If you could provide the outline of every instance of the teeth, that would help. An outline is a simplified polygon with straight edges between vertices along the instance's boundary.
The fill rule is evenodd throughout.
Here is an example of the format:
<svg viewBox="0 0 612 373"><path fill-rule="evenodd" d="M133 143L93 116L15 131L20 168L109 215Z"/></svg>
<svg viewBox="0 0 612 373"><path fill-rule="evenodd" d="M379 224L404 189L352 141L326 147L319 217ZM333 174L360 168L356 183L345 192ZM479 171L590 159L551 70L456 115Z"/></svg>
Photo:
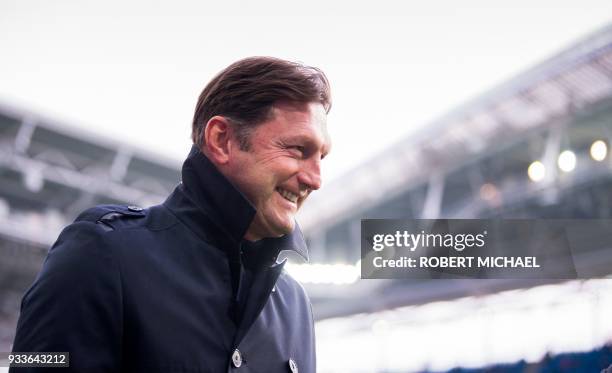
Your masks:
<svg viewBox="0 0 612 373"><path fill-rule="evenodd" d="M296 203L298 198L298 195L295 194L283 189L279 188L275 189L286 199L294 203Z"/></svg>

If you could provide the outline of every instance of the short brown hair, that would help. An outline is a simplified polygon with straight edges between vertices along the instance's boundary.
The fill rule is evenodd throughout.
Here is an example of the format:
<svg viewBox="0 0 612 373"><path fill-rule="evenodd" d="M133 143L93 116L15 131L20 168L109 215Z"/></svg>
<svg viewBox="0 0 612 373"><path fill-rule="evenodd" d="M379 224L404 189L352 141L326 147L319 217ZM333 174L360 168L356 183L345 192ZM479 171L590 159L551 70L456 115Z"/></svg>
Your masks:
<svg viewBox="0 0 612 373"><path fill-rule="evenodd" d="M235 125L237 135L242 149L248 149L249 145L248 136L252 128L270 118L274 104L282 102L299 104L318 102L324 106L326 113L331 109L331 100L329 83L325 75L320 69L293 62L271 57L251 57L235 62L222 71L209 82L200 95L195 110L192 127L192 140L200 149L202 145L204 128L209 120L216 115L224 116Z"/></svg>

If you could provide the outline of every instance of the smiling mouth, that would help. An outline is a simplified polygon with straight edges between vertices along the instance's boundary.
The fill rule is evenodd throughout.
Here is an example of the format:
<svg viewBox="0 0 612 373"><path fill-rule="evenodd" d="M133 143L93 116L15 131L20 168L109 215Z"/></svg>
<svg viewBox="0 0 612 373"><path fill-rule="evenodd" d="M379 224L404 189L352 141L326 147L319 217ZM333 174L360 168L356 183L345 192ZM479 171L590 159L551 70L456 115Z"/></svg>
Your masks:
<svg viewBox="0 0 612 373"><path fill-rule="evenodd" d="M276 190L283 198L293 203L297 203L298 197L299 196L295 194L284 189L277 187Z"/></svg>

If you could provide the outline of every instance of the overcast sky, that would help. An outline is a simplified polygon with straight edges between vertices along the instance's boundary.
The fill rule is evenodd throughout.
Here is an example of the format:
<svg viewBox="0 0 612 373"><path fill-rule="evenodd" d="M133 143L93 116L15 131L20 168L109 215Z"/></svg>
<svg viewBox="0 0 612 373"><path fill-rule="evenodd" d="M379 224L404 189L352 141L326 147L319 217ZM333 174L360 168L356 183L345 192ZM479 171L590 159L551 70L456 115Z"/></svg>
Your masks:
<svg viewBox="0 0 612 373"><path fill-rule="evenodd" d="M322 68L331 80L334 105L328 120L335 147L324 167L324 177L331 179L452 108L489 89L612 21L612 1L591 0L569 1L395 1L245 1L241 2L179 1L57 1L0 0L0 101L35 111L94 133L117 139L180 160L188 153L190 124L196 100L204 85L217 72L235 60L252 55L270 55L299 61Z"/></svg>

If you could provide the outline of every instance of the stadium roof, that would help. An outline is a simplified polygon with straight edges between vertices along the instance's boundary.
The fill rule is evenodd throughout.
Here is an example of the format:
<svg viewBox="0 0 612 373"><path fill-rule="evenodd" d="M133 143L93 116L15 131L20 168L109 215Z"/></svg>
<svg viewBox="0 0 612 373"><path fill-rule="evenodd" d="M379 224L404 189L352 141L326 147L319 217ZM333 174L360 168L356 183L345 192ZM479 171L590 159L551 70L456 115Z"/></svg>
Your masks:
<svg viewBox="0 0 612 373"><path fill-rule="evenodd" d="M473 158L495 149L500 139L518 138L526 131L540 127L544 128L557 125L573 115L577 110L600 101L612 95L612 24L579 41L567 49L505 83L453 110L427 126L419 133L402 140L313 195L300 214L300 221L306 233L312 233L375 205L400 193L431 181L433 185L446 173ZM426 202L421 217L436 217L436 209Z"/></svg>

